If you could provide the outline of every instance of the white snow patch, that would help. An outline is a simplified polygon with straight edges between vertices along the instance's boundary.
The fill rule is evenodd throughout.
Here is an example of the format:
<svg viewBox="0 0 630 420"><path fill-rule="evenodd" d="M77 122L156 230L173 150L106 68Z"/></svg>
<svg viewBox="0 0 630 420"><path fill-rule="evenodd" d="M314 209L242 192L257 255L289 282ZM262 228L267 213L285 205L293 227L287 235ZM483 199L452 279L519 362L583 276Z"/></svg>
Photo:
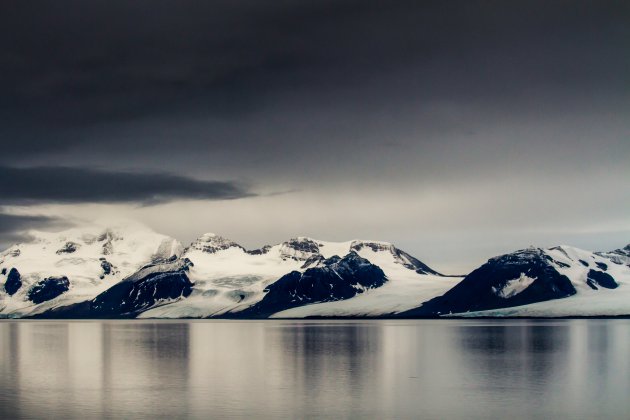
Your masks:
<svg viewBox="0 0 630 420"><path fill-rule="evenodd" d="M507 299L517 295L527 289L536 279L531 277L526 276L525 273L521 273L519 278L514 279L507 282L502 288L499 289L492 287L493 293L502 298Z"/></svg>

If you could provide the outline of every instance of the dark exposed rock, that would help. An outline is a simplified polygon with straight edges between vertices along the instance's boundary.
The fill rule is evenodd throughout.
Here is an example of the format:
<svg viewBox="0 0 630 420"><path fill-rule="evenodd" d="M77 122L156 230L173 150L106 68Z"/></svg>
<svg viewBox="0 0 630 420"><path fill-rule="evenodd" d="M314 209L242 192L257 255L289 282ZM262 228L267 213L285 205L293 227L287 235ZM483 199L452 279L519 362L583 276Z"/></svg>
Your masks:
<svg viewBox="0 0 630 420"><path fill-rule="evenodd" d="M596 265L600 270L607 271L608 267L607 264L600 262L595 262Z"/></svg>
<svg viewBox="0 0 630 420"><path fill-rule="evenodd" d="M299 261L305 261L314 255L319 253L319 245L314 241L308 238L294 238L284 242L280 245L280 254L282 259L293 259Z"/></svg>
<svg viewBox="0 0 630 420"><path fill-rule="evenodd" d="M189 296L192 291L192 284L188 278L187 273L192 263L188 258L164 264L147 266L94 299L93 304L94 309L108 313L125 314L134 314L154 305L157 301L168 299L175 299Z"/></svg>
<svg viewBox="0 0 630 420"><path fill-rule="evenodd" d="M272 247L270 245L266 245L261 248L253 250L247 250L246 252L251 255L260 255L267 254Z"/></svg>
<svg viewBox="0 0 630 420"><path fill-rule="evenodd" d="M589 267L589 266L588 262L585 261L580 259L579 262L585 267Z"/></svg>
<svg viewBox="0 0 630 420"><path fill-rule="evenodd" d="M308 268L313 267L325 261L325 258L320 254L315 254L307 259L301 267L301 269L304 269Z"/></svg>
<svg viewBox="0 0 630 420"><path fill-rule="evenodd" d="M543 251L539 249L526 249L491 259L485 264L468 275L459 283L442 296L433 299L425 303L421 307L401 314L401 316L436 316L444 314L486 310L522 305L543 301L567 297L577 293L570 280L555 269ZM515 283L523 280L528 282L515 293L507 293L506 290L514 290Z"/></svg>
<svg viewBox="0 0 630 420"><path fill-rule="evenodd" d="M4 288L7 294L12 295L18 291L22 285L21 278L20 274L17 269L11 268L8 274L7 279L5 283ZM6 269L3 269L3 274L6 274Z"/></svg>
<svg viewBox="0 0 630 420"><path fill-rule="evenodd" d="M226 296L233 301L238 303L251 297L254 293L250 291L237 290L233 290L226 293Z"/></svg>
<svg viewBox="0 0 630 420"><path fill-rule="evenodd" d="M618 287L618 285L612 276L607 273L590 269L587 275L587 283L592 289L597 290L598 286L609 289L614 289Z"/></svg>
<svg viewBox="0 0 630 420"><path fill-rule="evenodd" d="M613 251L609 252L597 252L594 254L608 259L615 264L620 265L626 265L630 268L630 244L621 249L617 249Z"/></svg>
<svg viewBox="0 0 630 420"><path fill-rule="evenodd" d="M295 238L285 242L284 243L286 246L299 251L308 252L314 253L319 251L319 247L317 243L311 239L305 238Z"/></svg>
<svg viewBox="0 0 630 420"><path fill-rule="evenodd" d="M191 244L190 248L202 251L206 253L214 253L231 248L241 248L244 252L244 248L235 242L233 241L218 235L209 233L200 237L194 242Z"/></svg>
<svg viewBox="0 0 630 420"><path fill-rule="evenodd" d="M66 242L63 247L56 251L56 254L61 255L59 254L70 253L74 253L80 246L80 245L74 242Z"/></svg>
<svg viewBox="0 0 630 420"><path fill-rule="evenodd" d="M193 265L189 259L185 258L171 262L159 264L150 264L116 284L90 301L43 313L40 317L61 318L131 318L161 302L188 297L192 291L192 284L187 275L189 267Z"/></svg>
<svg viewBox="0 0 630 420"><path fill-rule="evenodd" d="M325 260L317 267L309 268L303 272L294 271L284 276L270 285L265 290L266 294L262 300L255 305L238 315L242 316L265 317L282 310L311 303L334 301L348 299L368 289L382 286L387 280L382 270L354 252L351 252L343 258L335 256Z"/></svg>
<svg viewBox="0 0 630 420"><path fill-rule="evenodd" d="M1 275L5 275L7 274L7 270L4 266L4 269L3 267L0 273Z"/></svg>
<svg viewBox="0 0 630 420"><path fill-rule="evenodd" d="M107 275L114 274L116 273L115 268L110 262L105 259L105 258L101 257L100 259L99 257L101 267L103 271L103 274L99 277L102 279Z"/></svg>
<svg viewBox="0 0 630 420"><path fill-rule="evenodd" d="M544 258L548 261L562 268L566 268L570 267L570 265L560 261L555 260L551 257L549 255L545 255ZM566 253L563 249L563 253L565 253L566 255Z"/></svg>
<svg viewBox="0 0 630 420"><path fill-rule="evenodd" d="M32 286L28 293L28 299L32 301L33 303L38 304L51 300L55 298L69 290L70 283L67 277L64 276L60 277L48 277L38 282Z"/></svg>

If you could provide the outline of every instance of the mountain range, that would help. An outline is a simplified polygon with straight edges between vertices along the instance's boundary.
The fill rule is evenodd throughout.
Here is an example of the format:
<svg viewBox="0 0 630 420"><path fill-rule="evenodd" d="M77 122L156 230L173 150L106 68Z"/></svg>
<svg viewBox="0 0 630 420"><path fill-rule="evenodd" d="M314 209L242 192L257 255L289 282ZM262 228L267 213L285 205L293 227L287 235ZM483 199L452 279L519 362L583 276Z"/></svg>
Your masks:
<svg viewBox="0 0 630 420"><path fill-rule="evenodd" d="M630 245L610 252L592 252L564 245L546 249L532 247L492 258L466 276L452 276L437 272L416 258L387 242L364 240L331 242L301 237L249 251L235 242L212 233L204 234L187 247L170 237L156 233L141 225L127 223L110 226L95 226L54 233L32 232L32 240L12 246L0 254L0 318L295 318L318 317L398 317L402 318L469 317L541 317L630 316Z"/></svg>

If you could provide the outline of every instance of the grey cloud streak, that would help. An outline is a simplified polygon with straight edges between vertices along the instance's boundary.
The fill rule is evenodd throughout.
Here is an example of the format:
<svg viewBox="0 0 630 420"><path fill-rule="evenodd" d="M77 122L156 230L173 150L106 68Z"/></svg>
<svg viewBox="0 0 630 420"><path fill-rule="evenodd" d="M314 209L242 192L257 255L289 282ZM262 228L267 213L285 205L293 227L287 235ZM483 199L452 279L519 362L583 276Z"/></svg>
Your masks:
<svg viewBox="0 0 630 420"><path fill-rule="evenodd" d="M45 226L52 223L56 220L50 217L42 216L19 215L0 213L0 235L14 232L26 228L33 228L39 226Z"/></svg>
<svg viewBox="0 0 630 420"><path fill-rule="evenodd" d="M4 213L0 208L0 250L13 243L28 239L28 235L24 231L31 229L45 228L45 229L66 227L68 223L58 218L38 215L21 215Z"/></svg>
<svg viewBox="0 0 630 420"><path fill-rule="evenodd" d="M154 204L167 201L187 199L208 200L225 200L249 197L255 195L244 186L234 182L224 181L204 181L167 173L113 172L82 168L58 167L42 167L20 168L0 166L0 204L20 204L37 202L70 203L94 202L98 203L131 202Z"/></svg>

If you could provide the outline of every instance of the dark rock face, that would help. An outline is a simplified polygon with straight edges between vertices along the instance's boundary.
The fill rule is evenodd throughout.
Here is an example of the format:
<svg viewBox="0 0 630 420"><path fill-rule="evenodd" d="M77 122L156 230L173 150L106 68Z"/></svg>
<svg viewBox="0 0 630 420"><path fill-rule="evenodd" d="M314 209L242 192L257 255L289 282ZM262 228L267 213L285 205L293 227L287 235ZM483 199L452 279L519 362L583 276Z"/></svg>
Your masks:
<svg viewBox="0 0 630 420"><path fill-rule="evenodd" d="M63 276L64 277L49 277L40 281L31 287L28 293L28 299L32 301L33 303L38 304L51 300L59 296L69 290L70 283L67 277Z"/></svg>
<svg viewBox="0 0 630 420"><path fill-rule="evenodd" d="M608 267L605 263L599 262L595 262L596 265L600 270L607 271Z"/></svg>
<svg viewBox="0 0 630 420"><path fill-rule="evenodd" d="M271 248L271 246L270 245L266 245L261 248L253 250L247 250L246 252L251 255L263 255L268 253Z"/></svg>
<svg viewBox="0 0 630 420"><path fill-rule="evenodd" d="M164 264L153 264L145 267L109 289L98 296L89 303L89 311L91 316L99 318L106 317L133 317L163 300L172 300L191 295L193 285L186 274L193 263L187 259Z"/></svg>
<svg viewBox="0 0 630 420"><path fill-rule="evenodd" d="M63 247L56 251L56 254L61 255L59 254L70 253L74 253L80 246L79 244L72 242L66 242Z"/></svg>
<svg viewBox="0 0 630 420"><path fill-rule="evenodd" d="M173 300L188 297L192 292L192 284L187 275L189 267L193 265L189 259L185 258L165 263L147 265L125 279L99 295L92 300L50 310L33 317L38 318L133 318L144 311L165 300Z"/></svg>
<svg viewBox="0 0 630 420"><path fill-rule="evenodd" d="M418 308L401 314L403 316L437 316L445 314L495 309L528 304L547 300L563 298L573 295L576 291L571 282L566 276L560 274L552 265L547 255L541 249L528 249L490 259L488 262L468 275L458 284L442 296L432 299Z"/></svg>
<svg viewBox="0 0 630 420"><path fill-rule="evenodd" d="M7 294L12 295L18 291L22 285L21 278L20 274L17 269L11 268L8 274L7 279L5 283L4 288ZM3 269L3 274L6 274L6 269Z"/></svg>
<svg viewBox="0 0 630 420"><path fill-rule="evenodd" d="M315 254L307 259L304 263L304 264L299 268L304 269L316 266L321 263L325 262L325 258L320 254Z"/></svg>
<svg viewBox="0 0 630 420"><path fill-rule="evenodd" d="M304 238L298 239L292 239L284 243L286 246L296 250L304 252L315 253L319 252L319 247L317 243L312 240Z"/></svg>
<svg viewBox="0 0 630 420"><path fill-rule="evenodd" d="M2 268L2 270L0 272L1 275L5 275L7 274L7 270L6 268Z"/></svg>
<svg viewBox="0 0 630 420"><path fill-rule="evenodd" d="M618 285L612 276L606 273L599 271L594 270L590 269L587 275L587 283L592 289L597 290L598 286L609 289L614 289L618 287Z"/></svg>
<svg viewBox="0 0 630 420"><path fill-rule="evenodd" d="M335 256L325 260L317 267L309 268L302 272L294 271L284 276L264 290L268 292L263 299L252 307L238 314L240 315L258 317L265 317L282 310L311 303L334 301L347 299L351 298L367 289L382 286L387 280L382 270L359 256L354 251L342 258Z"/></svg>
<svg viewBox="0 0 630 420"><path fill-rule="evenodd" d="M626 265L630 268L630 244L621 249L617 249L613 251L609 252L596 252L595 254L599 256L605 257L615 264L620 265Z"/></svg>
<svg viewBox="0 0 630 420"><path fill-rule="evenodd" d="M103 273L106 275L110 274L112 270L112 265L106 259L102 259L101 262L101 266L103 270Z"/></svg>
<svg viewBox="0 0 630 420"><path fill-rule="evenodd" d="M115 267L103 257L101 257L100 259L99 257L101 267L103 271L103 274L99 277L102 279L107 275L114 274L115 272Z"/></svg>
<svg viewBox="0 0 630 420"><path fill-rule="evenodd" d="M415 271L419 274L430 274L435 275L442 276L442 274L432 269L414 257L401 250L397 248L394 248L394 255L398 260L402 262L404 266Z"/></svg>
<svg viewBox="0 0 630 420"><path fill-rule="evenodd" d="M294 238L282 243L280 251L282 259L293 259L299 261L305 261L314 255L319 254L319 245L314 241L307 238Z"/></svg>
<svg viewBox="0 0 630 420"><path fill-rule="evenodd" d="M240 290L233 290L226 293L226 296L233 301L237 303L239 303L249 298L253 295L253 292Z"/></svg>

